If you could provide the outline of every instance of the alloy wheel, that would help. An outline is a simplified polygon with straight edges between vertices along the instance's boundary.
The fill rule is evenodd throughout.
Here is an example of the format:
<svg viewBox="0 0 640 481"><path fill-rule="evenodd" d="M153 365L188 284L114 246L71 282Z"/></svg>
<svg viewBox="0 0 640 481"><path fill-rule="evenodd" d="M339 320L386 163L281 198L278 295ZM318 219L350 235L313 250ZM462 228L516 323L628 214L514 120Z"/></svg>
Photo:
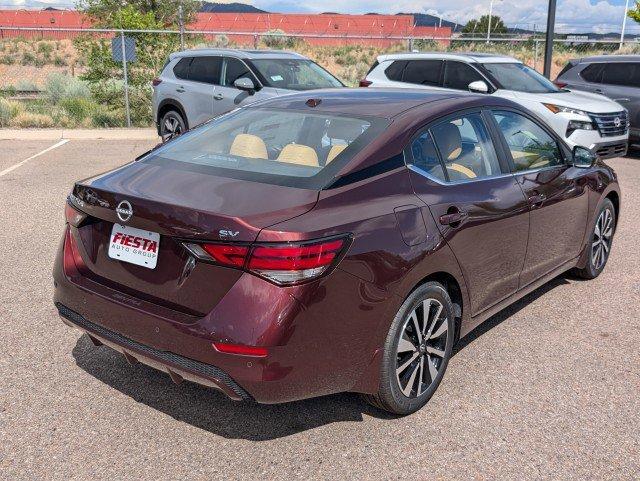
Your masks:
<svg viewBox="0 0 640 481"><path fill-rule="evenodd" d="M595 269L599 270L603 267L607 260L611 246L611 242L613 231L613 215L611 211L605 208L600 214L595 226L591 252L591 261Z"/></svg>
<svg viewBox="0 0 640 481"><path fill-rule="evenodd" d="M179 135L182 133L182 126L179 120L174 116L166 116L163 121L163 138L170 139Z"/></svg>
<svg viewBox="0 0 640 481"><path fill-rule="evenodd" d="M440 301L431 298L425 300L411 312L405 321L397 343L396 378L401 391L406 397L413 398L421 396L436 379L445 359L446 353L449 324L448 319L443 315L443 305Z"/></svg>

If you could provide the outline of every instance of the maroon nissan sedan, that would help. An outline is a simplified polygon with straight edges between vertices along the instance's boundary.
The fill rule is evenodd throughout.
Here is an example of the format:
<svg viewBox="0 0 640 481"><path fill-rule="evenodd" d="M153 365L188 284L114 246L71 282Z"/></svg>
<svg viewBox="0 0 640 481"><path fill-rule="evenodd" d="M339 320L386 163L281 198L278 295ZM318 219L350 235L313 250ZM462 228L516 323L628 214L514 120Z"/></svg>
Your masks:
<svg viewBox="0 0 640 481"><path fill-rule="evenodd" d="M87 333L95 345L106 345L122 353L129 362L139 361L168 373L174 382L189 380L219 389L232 399L276 403L345 391L360 392L376 407L398 414L412 413L428 402L442 379L455 343L487 318L566 270L588 279L598 276L607 262L620 209L620 192L614 171L583 147L572 151L539 118L508 100L488 96L404 90L347 89L295 94L250 105L217 118L112 171L76 183L66 205L66 225L55 266L55 304L64 322Z"/></svg>

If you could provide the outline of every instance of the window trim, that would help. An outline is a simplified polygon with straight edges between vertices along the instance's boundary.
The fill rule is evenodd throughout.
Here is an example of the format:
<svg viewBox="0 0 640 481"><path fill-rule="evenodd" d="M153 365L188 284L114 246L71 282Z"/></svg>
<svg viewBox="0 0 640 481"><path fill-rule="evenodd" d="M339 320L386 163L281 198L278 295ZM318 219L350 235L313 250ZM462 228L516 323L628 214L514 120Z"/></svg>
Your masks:
<svg viewBox="0 0 640 481"><path fill-rule="evenodd" d="M174 74L178 80L192 82L204 85L207 85L216 87L220 86L221 75L222 69L222 64L221 64L220 68L220 72L217 81L213 83L200 81L201 80L195 80L191 78L191 69L193 62L196 58L219 58L221 62L222 62L223 56L219 55L195 55L190 57L188 68L188 79L183 79ZM181 58L187 58L186 56Z"/></svg>
<svg viewBox="0 0 640 481"><path fill-rule="evenodd" d="M403 150L405 163L408 169L416 172L434 182L440 185L449 186L468 184L492 180L513 175L510 164L502 157L502 144L497 144L492 127L487 120L484 108L468 108L455 111L445 116L434 119L425 124L421 125L412 136ZM435 125L472 114L479 114L485 127L488 139L492 144L501 171L498 175L476 178L468 180L454 181L449 180L449 176L440 152L430 129ZM420 137L426 131L428 131L436 148L439 160L443 168L447 181L444 182L440 179L434 177L430 174L415 165L411 147L412 143Z"/></svg>
<svg viewBox="0 0 640 481"><path fill-rule="evenodd" d="M543 123L527 113L510 107L496 107L485 109L487 118L492 124L499 141L506 160L513 175L519 175L561 168L566 168L571 167L570 154L569 150L563 140L554 132ZM516 170L516 168L512 153L504 135L500 129L495 118L495 113L502 111L511 112L526 118L531 121L556 141L562 158L561 164L524 170Z"/></svg>

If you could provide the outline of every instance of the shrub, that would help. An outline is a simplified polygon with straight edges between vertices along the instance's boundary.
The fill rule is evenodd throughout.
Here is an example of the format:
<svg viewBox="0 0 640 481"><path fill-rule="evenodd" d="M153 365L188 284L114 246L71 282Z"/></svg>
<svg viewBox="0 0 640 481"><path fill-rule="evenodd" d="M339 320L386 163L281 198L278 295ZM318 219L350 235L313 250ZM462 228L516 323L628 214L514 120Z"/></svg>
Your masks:
<svg viewBox="0 0 640 481"><path fill-rule="evenodd" d="M16 85L16 90L19 91L34 91L39 90L36 84L32 81L24 79L20 79Z"/></svg>
<svg viewBox="0 0 640 481"><path fill-rule="evenodd" d="M29 112L22 112L13 119L12 124L18 127L25 128L44 128L53 127L53 120L50 116L42 114L38 114Z"/></svg>
<svg viewBox="0 0 640 481"><path fill-rule="evenodd" d="M12 119L11 110L9 103L9 101L0 98L0 127L7 127Z"/></svg>
<svg viewBox="0 0 640 481"><path fill-rule="evenodd" d="M8 54L6 54L0 57L0 64L9 65L11 65L15 63L15 62L14 58L10 55Z"/></svg>
<svg viewBox="0 0 640 481"><path fill-rule="evenodd" d="M67 61L65 59L58 55L56 55L54 59L54 65L57 66L62 67L60 66L65 66L67 65Z"/></svg>
<svg viewBox="0 0 640 481"><path fill-rule="evenodd" d="M78 123L82 123L86 118L91 116L92 112L96 109L96 104L90 100L82 97L73 97L69 98L61 99L60 105L72 120Z"/></svg>
<svg viewBox="0 0 640 481"><path fill-rule="evenodd" d="M23 53L22 58L22 65L26 65L33 64L35 63L37 59L35 55L32 53L27 51Z"/></svg>
<svg viewBox="0 0 640 481"><path fill-rule="evenodd" d="M278 49L291 48L295 48L298 43L298 39L296 37L286 36L284 31L279 29L268 30L262 38L262 43L266 46L270 48Z"/></svg>
<svg viewBox="0 0 640 481"><path fill-rule="evenodd" d="M90 98L91 94L89 89L86 83L74 77L60 73L53 73L48 77L45 85L45 89L47 97L52 103L56 104L64 99L71 98Z"/></svg>
<svg viewBox="0 0 640 481"><path fill-rule="evenodd" d="M124 125L126 121L124 112L120 110L109 110L105 108L99 108L93 112L92 119L92 126L99 128L120 127Z"/></svg>

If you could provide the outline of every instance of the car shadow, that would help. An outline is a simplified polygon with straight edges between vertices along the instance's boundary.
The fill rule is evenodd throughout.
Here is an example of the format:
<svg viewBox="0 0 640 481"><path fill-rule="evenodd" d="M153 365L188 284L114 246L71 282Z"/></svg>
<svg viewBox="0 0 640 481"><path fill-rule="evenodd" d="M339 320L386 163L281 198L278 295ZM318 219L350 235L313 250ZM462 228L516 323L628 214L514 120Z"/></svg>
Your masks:
<svg viewBox="0 0 640 481"><path fill-rule="evenodd" d="M353 422L362 421L364 414L385 420L396 417L370 406L355 393L345 393L276 405L266 405L232 401L218 391L188 382L175 385L167 374L141 364L130 366L122 355L106 347L95 348L87 336L83 335L78 340L72 351L76 364L93 377L135 400L185 423L225 438L264 441L284 437L332 423L349 421ZM489 319L460 341L454 350L454 355L539 297L559 286L569 282L564 277L558 277L523 298L514 304Z"/></svg>

